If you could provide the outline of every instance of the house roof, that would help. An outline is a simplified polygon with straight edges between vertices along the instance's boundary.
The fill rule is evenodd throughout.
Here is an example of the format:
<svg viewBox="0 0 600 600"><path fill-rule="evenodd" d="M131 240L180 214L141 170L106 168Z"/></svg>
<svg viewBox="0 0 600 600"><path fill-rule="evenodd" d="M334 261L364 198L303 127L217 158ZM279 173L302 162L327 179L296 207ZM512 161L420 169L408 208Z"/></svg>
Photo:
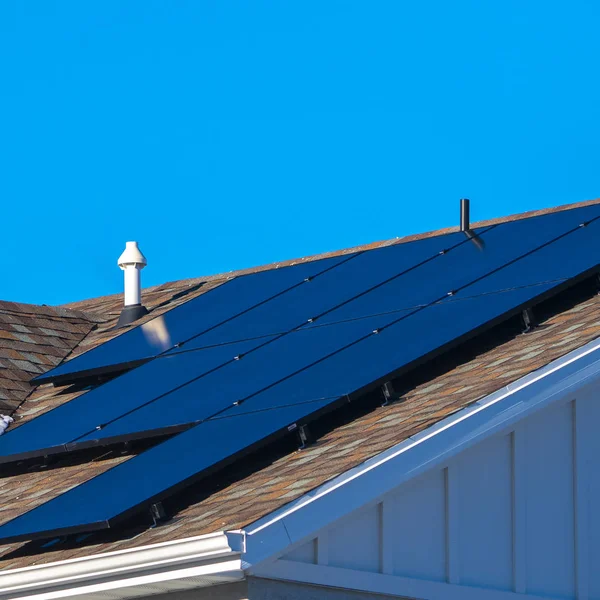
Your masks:
<svg viewBox="0 0 600 600"><path fill-rule="evenodd" d="M600 330L600 299L587 288L572 291L542 314L539 326L525 336L512 324L505 324L467 343L448 357L422 367L403 380L403 401L383 407L376 397L343 414L324 419L316 428L317 440L303 451L294 451L287 441L267 448L225 469L219 476L188 489L173 500L168 510L175 518L151 529L148 522L134 522L126 527L69 539L11 544L0 548L0 568L9 569L145 545L223 530L240 529L337 476L485 396L598 337ZM115 336L114 325L121 309L122 296L116 295L79 302L58 308L2 303L0 307L0 350L19 352L24 358L8 358L10 375L0 380L0 394L6 395L1 411L14 411L16 426L82 393L67 387L53 387L48 384L31 390L26 382L35 374L49 369L64 357L76 355ZM13 469L0 477L0 524L132 457L140 450L105 449L90 450L75 456L61 456L49 464ZM236 276L253 270L169 283L145 290L143 297L150 319ZM596 200L482 223L496 223L600 202ZM455 231L455 228L360 247L367 249ZM306 261L354 251L348 250L299 260ZM257 269L270 269L299 261L290 261ZM30 345L19 350L13 346L17 342ZM8 336L27 335L30 341ZM3 388L5 379L13 386ZM2 365L7 360L0 354Z"/></svg>
<svg viewBox="0 0 600 600"><path fill-rule="evenodd" d="M92 330L99 320L98 316L80 311L62 308L0 301L0 413L11 414L32 391L29 380L59 364Z"/></svg>

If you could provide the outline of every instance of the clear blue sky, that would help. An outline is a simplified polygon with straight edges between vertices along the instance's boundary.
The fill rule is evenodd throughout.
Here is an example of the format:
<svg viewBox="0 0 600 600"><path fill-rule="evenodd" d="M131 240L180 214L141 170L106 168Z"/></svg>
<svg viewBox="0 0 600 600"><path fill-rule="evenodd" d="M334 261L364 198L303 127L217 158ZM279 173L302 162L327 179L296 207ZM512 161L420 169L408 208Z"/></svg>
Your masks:
<svg viewBox="0 0 600 600"><path fill-rule="evenodd" d="M471 197L474 220L600 197L599 3L543 1L328 1L276 2L3 0L0 4L0 273L0 299L55 304L121 291L123 278L115 262L127 240L136 239L150 262L143 274L144 286L240 268L457 224L459 197Z"/></svg>

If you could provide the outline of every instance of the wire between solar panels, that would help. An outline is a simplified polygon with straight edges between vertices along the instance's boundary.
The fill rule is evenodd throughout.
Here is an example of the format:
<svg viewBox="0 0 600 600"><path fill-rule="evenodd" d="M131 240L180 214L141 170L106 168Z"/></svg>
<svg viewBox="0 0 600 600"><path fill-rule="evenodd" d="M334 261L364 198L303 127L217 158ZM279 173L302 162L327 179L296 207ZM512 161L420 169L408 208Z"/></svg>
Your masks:
<svg viewBox="0 0 600 600"><path fill-rule="evenodd" d="M316 329L382 316L430 307L443 303L459 302L480 297L498 294L523 289L557 283L565 282L568 278L560 278L519 286L515 286L457 298L453 295L444 297L427 304L419 304L391 310L357 316L356 317L320 324L318 322L319 317L312 318L307 321L316 325L307 328L303 325L290 330L275 332L263 335L229 340L220 344L213 344L189 349L185 350L185 343L180 344L177 348L182 348L175 353L169 354L162 354L156 357L158 359L167 358L171 358L180 354L188 353L231 345L256 340L274 338L300 332L306 332ZM261 348L259 347L250 351Z"/></svg>

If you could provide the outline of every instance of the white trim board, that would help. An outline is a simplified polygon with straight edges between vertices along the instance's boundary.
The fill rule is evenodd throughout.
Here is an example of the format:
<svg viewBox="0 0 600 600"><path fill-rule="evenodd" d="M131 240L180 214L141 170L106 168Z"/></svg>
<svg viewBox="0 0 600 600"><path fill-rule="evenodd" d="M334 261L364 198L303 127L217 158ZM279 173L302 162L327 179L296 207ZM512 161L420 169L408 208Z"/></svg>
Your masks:
<svg viewBox="0 0 600 600"><path fill-rule="evenodd" d="M287 581L380 594L427 600L547 600L547 598L535 595L514 593L514 592L458 585L368 572L342 568L301 563L281 559L273 563L257 569L253 576L264 578Z"/></svg>

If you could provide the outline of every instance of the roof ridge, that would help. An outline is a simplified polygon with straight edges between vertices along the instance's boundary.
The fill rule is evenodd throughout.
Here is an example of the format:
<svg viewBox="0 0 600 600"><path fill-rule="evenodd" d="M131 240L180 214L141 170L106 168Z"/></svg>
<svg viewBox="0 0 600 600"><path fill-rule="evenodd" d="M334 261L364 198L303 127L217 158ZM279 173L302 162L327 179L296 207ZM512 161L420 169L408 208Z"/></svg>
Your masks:
<svg viewBox="0 0 600 600"><path fill-rule="evenodd" d="M326 258L331 256L367 250L389 245L404 243L435 236L445 235L459 231L461 227L459 225L383 240L376 241L347 248L339 249L308 256L294 258L247 268L234 270L211 275L171 281L143 288L145 293L157 291L164 287L166 292L168 287L176 284L180 286L186 284L191 286L200 282L213 281L230 278L247 274ZM471 227L482 227L534 217L552 213L561 212L595 204L600 204L600 198L561 205L550 208L532 210L496 218L479 221L471 223ZM123 295L121 291L119 293L80 300L63 304L58 306L73 310L71 307L92 301L98 302L117 298Z"/></svg>
<svg viewBox="0 0 600 600"><path fill-rule="evenodd" d="M600 198L588 200L574 203L570 203L550 208L531 210L520 213L473 222L470 224L471 228L476 228L483 227L515 221L553 213L562 212L600 203ZM417 234L411 234L397 239L398 243L408 242L427 237L433 237L439 235L444 235L460 231L460 225L450 227Z"/></svg>
<svg viewBox="0 0 600 600"><path fill-rule="evenodd" d="M89 322L95 323L99 321L99 317L97 313L82 310L74 309L62 305L57 306L9 301L5 300L0 300L0 313L21 316L39 317L41 315L51 318L55 317L71 319L82 319Z"/></svg>

